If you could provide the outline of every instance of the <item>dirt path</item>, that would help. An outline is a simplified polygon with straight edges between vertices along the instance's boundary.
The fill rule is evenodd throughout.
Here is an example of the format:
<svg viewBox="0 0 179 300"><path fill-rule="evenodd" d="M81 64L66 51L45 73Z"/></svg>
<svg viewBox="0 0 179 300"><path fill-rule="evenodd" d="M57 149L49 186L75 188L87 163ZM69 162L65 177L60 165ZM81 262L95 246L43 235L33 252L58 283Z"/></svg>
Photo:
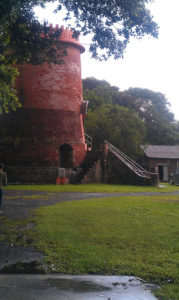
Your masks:
<svg viewBox="0 0 179 300"><path fill-rule="evenodd" d="M4 189L3 209L3 213L2 215L12 219L17 218L25 218L29 217L29 212L33 209L43 206L47 206L52 205L56 203L67 201L88 199L97 198L127 196L142 196L140 195L148 196L163 195L165 193L158 192L134 193L82 193L76 192L78 193L60 192L52 192L30 191L20 191ZM178 192L166 193L165 195L179 195L179 190Z"/></svg>

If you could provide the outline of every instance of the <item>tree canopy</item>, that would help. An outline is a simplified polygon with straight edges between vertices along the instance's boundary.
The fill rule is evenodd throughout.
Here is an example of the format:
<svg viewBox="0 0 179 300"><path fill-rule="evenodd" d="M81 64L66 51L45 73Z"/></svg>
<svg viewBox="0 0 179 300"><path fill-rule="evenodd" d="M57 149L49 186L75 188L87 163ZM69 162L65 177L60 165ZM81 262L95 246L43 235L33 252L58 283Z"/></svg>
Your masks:
<svg viewBox="0 0 179 300"><path fill-rule="evenodd" d="M147 144L175 145L179 143L179 131L178 123L174 119L174 115L170 110L170 105L165 95L161 93L152 91L147 89L137 88L131 88L128 90L121 93L117 87L111 85L107 82L98 80L94 78L88 78L83 81L84 98L89 100L89 114L85 123L85 129L94 139L98 143L102 141L102 139L108 139L121 149L130 155L130 149L132 149L133 155L137 155L137 149L136 145L140 143ZM134 138L130 137L133 129ZM99 124L106 118L105 123ZM122 121L116 121L119 117ZM106 107L108 107L108 114L106 111ZM123 142L123 138L127 140ZM123 134L125 130L126 134Z"/></svg>
<svg viewBox="0 0 179 300"><path fill-rule="evenodd" d="M174 120L174 114L170 110L170 105L165 95L161 93L152 91L147 89L137 88L131 88L125 92L130 100L130 106L135 110L138 115L144 122L146 127L147 133L147 139L148 143L153 144L164 144L171 145L176 143L178 139L178 135L173 124Z"/></svg>
<svg viewBox="0 0 179 300"><path fill-rule="evenodd" d="M20 104L18 97L14 88L13 87L16 77L18 73L15 64L19 64L25 62L35 64L41 64L45 62L60 64L62 61L61 57L67 51L62 47L57 38L60 36L61 30L52 31L49 26L46 26L39 23L34 16L33 7L39 4L43 5L44 1L38 0L29 1L27 0L0 0L0 113L9 111L9 108L14 110L21 105Z"/></svg>
<svg viewBox="0 0 179 300"><path fill-rule="evenodd" d="M118 58L122 56L127 44L132 36L140 38L147 34L157 38L158 32L157 24L154 21L146 4L152 0L109 0L104 0L100 1L94 0L89 1L73 0L20 0L0 0L0 17L1 39L3 42L2 47L8 48L17 55L22 55L19 46L29 46L30 51L33 43L36 47L36 42L43 43L40 39L39 34L41 32L43 25L40 25L37 19L35 18L33 8L38 5L44 6L46 3L53 2L57 2L56 12L62 9L62 7L66 8L66 20L73 19L73 24L75 21L76 29L85 35L89 33L93 35L90 50L95 58L106 58L112 55L116 58Z"/></svg>
<svg viewBox="0 0 179 300"><path fill-rule="evenodd" d="M106 140L113 144L128 155L136 159L139 155L141 151L139 146L144 143L145 137L145 128L144 124L140 118L131 110L118 105L111 105L103 104L94 110L89 110L87 118L85 122L85 129L87 133L93 137L95 143L94 146L98 149L101 142L102 143Z"/></svg>
<svg viewBox="0 0 179 300"><path fill-rule="evenodd" d="M157 24L154 22L149 10L147 9L146 4L152 0L102 0L103 1L93 0L89 1L75 0L65 1L67 0L59 0L60 5L57 9L61 9L62 5L67 9L66 19L68 20L74 15L76 27L84 34L92 33L92 42L90 47L93 57L101 58L104 59L112 55L116 58L122 57L127 44L131 36L139 37L140 38L147 34L156 37L158 36Z"/></svg>
<svg viewBox="0 0 179 300"><path fill-rule="evenodd" d="M58 39L61 33L60 29L53 32L48 25L40 24L34 14L33 8L38 5L44 6L47 3L56 1L54 0L0 0L0 107L0 112L3 110L8 111L9 106L14 109L19 105L17 96L12 86L17 74L13 67L14 63L20 63L24 62L36 64L40 64L46 62L58 64L62 64L62 56L66 53ZM79 32L85 34L92 34L92 41L90 47L93 58L106 59L111 56L115 58L122 57L127 44L132 36L141 38L146 34L157 38L158 32L157 24L154 21L146 5L150 0L104 0L100 1L94 0L89 1L75 0L57 0L56 13L63 7L67 9L66 20L74 19L76 27L74 31L75 37ZM8 75L9 79L5 79Z"/></svg>

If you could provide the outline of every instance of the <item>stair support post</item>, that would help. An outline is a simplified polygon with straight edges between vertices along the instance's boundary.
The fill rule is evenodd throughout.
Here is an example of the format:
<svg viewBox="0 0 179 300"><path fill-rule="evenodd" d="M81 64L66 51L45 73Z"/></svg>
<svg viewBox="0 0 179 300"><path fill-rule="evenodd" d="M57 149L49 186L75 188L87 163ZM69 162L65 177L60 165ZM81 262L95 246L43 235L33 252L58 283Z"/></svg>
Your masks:
<svg viewBox="0 0 179 300"><path fill-rule="evenodd" d="M104 143L100 145L100 151L102 155L102 166L103 174L102 178L103 176L103 181L104 183L108 183L108 159L107 161L108 153L108 143L104 142Z"/></svg>

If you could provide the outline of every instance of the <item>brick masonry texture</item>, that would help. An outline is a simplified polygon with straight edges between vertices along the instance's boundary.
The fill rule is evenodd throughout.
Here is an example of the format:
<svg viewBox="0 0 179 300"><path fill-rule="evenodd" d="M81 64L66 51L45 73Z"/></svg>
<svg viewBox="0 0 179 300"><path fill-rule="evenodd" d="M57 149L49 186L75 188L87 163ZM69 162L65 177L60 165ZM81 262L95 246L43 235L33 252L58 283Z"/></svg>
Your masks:
<svg viewBox="0 0 179 300"><path fill-rule="evenodd" d="M38 66L29 64L25 64L17 66L20 74L17 79L16 86L17 91L22 104L22 108L1 117L0 122L0 160L4 162L7 166L21 165L21 166L60 167L60 148L63 144L67 144L72 148L73 158L73 166L78 167L82 162L86 154L86 146L84 136L83 117L80 113L80 109L83 98L82 93L81 68L80 55L84 50L82 46L71 37L71 33L66 29L63 34L62 39L67 46L67 56L63 56L64 64L50 66L46 63Z"/></svg>

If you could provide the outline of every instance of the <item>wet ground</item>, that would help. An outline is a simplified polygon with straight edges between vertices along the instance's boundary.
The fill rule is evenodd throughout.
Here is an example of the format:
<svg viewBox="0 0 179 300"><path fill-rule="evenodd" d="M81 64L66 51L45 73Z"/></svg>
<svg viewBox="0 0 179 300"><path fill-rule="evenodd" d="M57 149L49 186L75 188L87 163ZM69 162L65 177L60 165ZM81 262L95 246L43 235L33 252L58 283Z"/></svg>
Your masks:
<svg viewBox="0 0 179 300"><path fill-rule="evenodd" d="M132 277L122 276L115 277L113 276L84 276L40 275L18 275L22 273L30 274L35 273L43 273L45 269L40 267L44 257L43 253L38 252L32 247L19 247L11 243L1 242L0 247L0 300L22 300L26 299L33 300L59 300L91 300L103 299L112 300L151 300L156 299L150 291L154 286L148 285L142 281ZM122 194L117 193L113 194L105 193L64 193L50 192L28 191L13 191L8 189L4 191L3 212L0 216L0 226L1 224L1 218L4 216L10 219L21 219L33 217L32 210L42 206L48 206L63 201L78 200L94 198L115 197L120 196L155 195L159 195L164 193L138 193ZM172 193L165 193L169 195L175 194L179 195L179 191ZM33 224L29 224L29 227L33 226Z"/></svg>
<svg viewBox="0 0 179 300"><path fill-rule="evenodd" d="M109 300L155 300L156 298L152 294L150 290L157 287L149 285L139 279L133 277L121 276L82 276L60 275L0 275L0 300L26 300L24 299L32 300L98 300L102 299Z"/></svg>

